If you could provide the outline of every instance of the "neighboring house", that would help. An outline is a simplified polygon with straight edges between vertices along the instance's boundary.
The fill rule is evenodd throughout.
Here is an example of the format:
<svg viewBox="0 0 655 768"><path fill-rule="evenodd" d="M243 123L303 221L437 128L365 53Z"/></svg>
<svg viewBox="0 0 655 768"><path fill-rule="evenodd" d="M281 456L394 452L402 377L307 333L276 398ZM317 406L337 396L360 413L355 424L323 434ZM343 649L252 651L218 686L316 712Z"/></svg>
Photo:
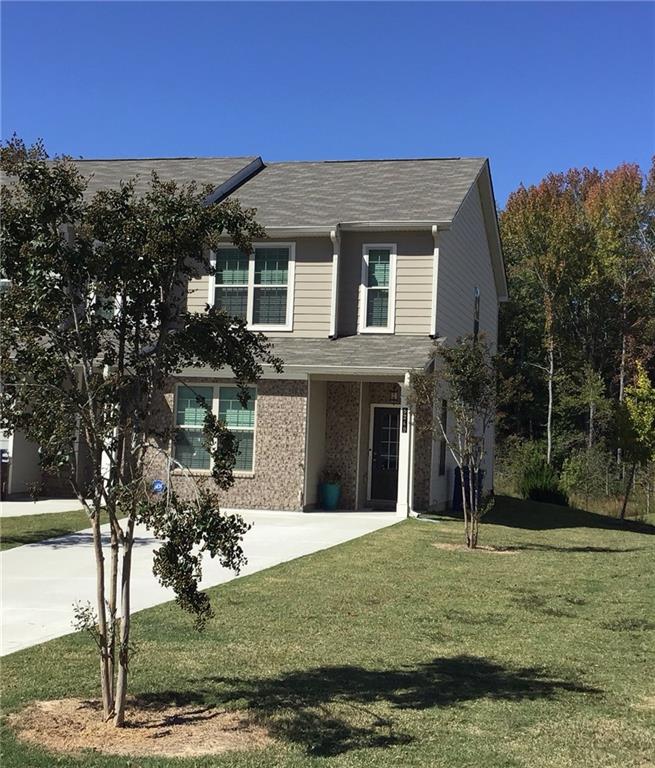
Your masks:
<svg viewBox="0 0 655 768"><path fill-rule="evenodd" d="M343 509L395 509L401 517L413 510L447 507L453 491L453 463L442 442L416 435L407 403L409 373L426 365L436 338L447 344L477 327L495 345L499 302L506 298L507 290L488 161L478 158L324 162L263 163L260 158L189 159L78 161L82 172L92 176L90 190L114 185L138 172L145 189L152 169L162 177L212 183L216 202L233 195L245 206L257 208L256 220L266 228L267 237L247 256L225 242L212 255L216 276L201 275L189 282L187 304L191 311L204 312L211 303L247 320L250 327L268 335L285 366L282 374L266 368L246 409L242 408L228 372L196 369L184 371L185 385L170 386L163 418L175 420L180 435L174 448L177 461L199 476L210 474L209 457L202 447L202 415L195 398L202 395L240 438L234 486L221 496L224 507L298 510L315 508L319 481L324 470L341 475ZM488 488L493 484L493 435L490 431L485 481Z"/></svg>

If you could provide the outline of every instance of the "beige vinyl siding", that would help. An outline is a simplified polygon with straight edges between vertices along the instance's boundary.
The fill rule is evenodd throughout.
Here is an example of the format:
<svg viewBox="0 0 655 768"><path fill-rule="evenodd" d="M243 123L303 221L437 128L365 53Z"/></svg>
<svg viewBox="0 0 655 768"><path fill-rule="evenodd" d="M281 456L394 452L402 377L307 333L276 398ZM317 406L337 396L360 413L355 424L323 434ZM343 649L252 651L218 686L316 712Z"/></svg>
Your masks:
<svg viewBox="0 0 655 768"><path fill-rule="evenodd" d="M187 310L190 312L204 312L209 300L209 276L206 275L201 277L190 279L188 284L187 299Z"/></svg>
<svg viewBox="0 0 655 768"><path fill-rule="evenodd" d="M341 264L339 294L339 313L338 334L343 335L357 334L357 321L359 310L359 286L361 281L363 244L383 243L396 245L395 333L408 335L429 334L432 305L433 240L430 232L397 231L399 232L343 232L341 242Z"/></svg>
<svg viewBox="0 0 655 768"><path fill-rule="evenodd" d="M438 298L437 305L437 335L446 337L448 343L453 343L457 338L473 332L474 312L474 291L477 286L480 291L480 330L494 348L497 343L498 317L498 300L478 186L473 185L457 213L449 230L440 232L438 236L439 250ZM446 453L446 476L437 476L438 460L432 462L433 478L433 491L432 502L439 506L452 501L454 473L454 464L451 455ZM493 485L494 461L494 429L492 424L487 433L486 448L487 452L484 487L488 490ZM434 449L438 457L438 443Z"/></svg>
<svg viewBox="0 0 655 768"><path fill-rule="evenodd" d="M330 328L333 247L330 237L296 238L296 255L293 328L292 335L302 337L328 337ZM271 331L266 334L272 337L278 335L289 335L289 333Z"/></svg>
<svg viewBox="0 0 655 768"><path fill-rule="evenodd" d="M494 347L497 341L498 315L498 300L478 187L474 184L467 195L454 219L450 229L439 233L438 237L439 249L438 299L437 304L437 334L453 341L459 337L473 332L474 305L474 291L477 286L480 291L480 330Z"/></svg>
<svg viewBox="0 0 655 768"><path fill-rule="evenodd" d="M328 336L330 327L332 270L332 259L333 253L331 240L327 237L307 238L295 239L295 253L296 257L295 270L293 331L269 331L265 334L271 337L293 335L301 337ZM187 299L188 310L194 312L203 312L209 299L209 276L203 276L189 281ZM275 243L277 240L271 239L266 243Z"/></svg>

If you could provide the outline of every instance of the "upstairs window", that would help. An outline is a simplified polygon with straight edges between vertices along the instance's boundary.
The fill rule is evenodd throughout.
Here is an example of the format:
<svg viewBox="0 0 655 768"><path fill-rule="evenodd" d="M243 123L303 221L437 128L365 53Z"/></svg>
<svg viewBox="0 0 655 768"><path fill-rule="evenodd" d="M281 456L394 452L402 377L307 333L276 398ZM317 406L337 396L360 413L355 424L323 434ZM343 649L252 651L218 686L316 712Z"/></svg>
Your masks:
<svg viewBox="0 0 655 768"><path fill-rule="evenodd" d="M247 321L249 270L249 261L248 256L235 248L220 248L216 255L216 271L214 279L215 287L214 303L229 315Z"/></svg>
<svg viewBox="0 0 655 768"><path fill-rule="evenodd" d="M392 333L394 329L396 249L395 245L383 244L372 244L363 246L362 277L360 292L360 304L359 331L371 333L380 332Z"/></svg>
<svg viewBox="0 0 655 768"><path fill-rule="evenodd" d="M294 244L260 244L255 246L250 257L233 247L219 247L213 258L216 271L213 282L213 304L229 315L244 320L252 330L292 330L293 320L293 289L295 258Z"/></svg>

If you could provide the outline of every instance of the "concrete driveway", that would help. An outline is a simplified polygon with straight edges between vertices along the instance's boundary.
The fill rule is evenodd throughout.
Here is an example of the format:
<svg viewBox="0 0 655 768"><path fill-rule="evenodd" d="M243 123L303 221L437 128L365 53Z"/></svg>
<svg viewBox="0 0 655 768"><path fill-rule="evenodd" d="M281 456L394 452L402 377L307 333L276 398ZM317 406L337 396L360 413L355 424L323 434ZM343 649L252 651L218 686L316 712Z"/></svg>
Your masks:
<svg viewBox="0 0 655 768"><path fill-rule="evenodd" d="M78 510L82 510L83 506L77 499L71 498L41 499L35 502L25 497L0 501L0 518L33 515L58 513Z"/></svg>
<svg viewBox="0 0 655 768"><path fill-rule="evenodd" d="M5 655L72 632L73 603L79 600L94 602L95 568L90 529L65 536L19 547L0 553L2 580L2 636L0 642L0 655ZM255 526L244 536L244 549L249 562L240 575L247 575L289 560L336 545L398 522L395 513L308 513L250 511L241 513L246 520ZM133 612L173 599L173 591L162 588L152 574L152 552L157 543L144 528L138 528L133 557L132 596ZM235 578L234 574L207 557L204 562L202 587L206 588Z"/></svg>

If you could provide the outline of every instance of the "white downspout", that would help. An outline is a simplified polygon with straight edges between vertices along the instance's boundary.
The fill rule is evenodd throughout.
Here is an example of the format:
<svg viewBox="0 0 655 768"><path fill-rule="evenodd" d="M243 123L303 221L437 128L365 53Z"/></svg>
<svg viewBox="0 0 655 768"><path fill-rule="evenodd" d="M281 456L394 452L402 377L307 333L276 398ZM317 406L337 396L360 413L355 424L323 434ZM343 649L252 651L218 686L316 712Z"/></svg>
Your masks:
<svg viewBox="0 0 655 768"><path fill-rule="evenodd" d="M411 493L410 489L412 456L411 446L412 442L412 423L409 400L410 373L406 372L401 387L401 404L398 467L398 488L396 510L396 516L402 518L408 517L411 511Z"/></svg>
<svg viewBox="0 0 655 768"><path fill-rule="evenodd" d="M433 224L431 228L434 246L433 247L433 263L432 286L432 299L431 312L430 335L432 338L436 338L437 332L437 312L438 290L439 264L439 253L438 234L439 228L437 224Z"/></svg>
<svg viewBox="0 0 655 768"><path fill-rule="evenodd" d="M330 238L333 245L332 274L331 295L331 313L330 320L329 337L333 339L337 338L338 334L339 287L339 277L340 239L340 232L338 224L330 233Z"/></svg>

